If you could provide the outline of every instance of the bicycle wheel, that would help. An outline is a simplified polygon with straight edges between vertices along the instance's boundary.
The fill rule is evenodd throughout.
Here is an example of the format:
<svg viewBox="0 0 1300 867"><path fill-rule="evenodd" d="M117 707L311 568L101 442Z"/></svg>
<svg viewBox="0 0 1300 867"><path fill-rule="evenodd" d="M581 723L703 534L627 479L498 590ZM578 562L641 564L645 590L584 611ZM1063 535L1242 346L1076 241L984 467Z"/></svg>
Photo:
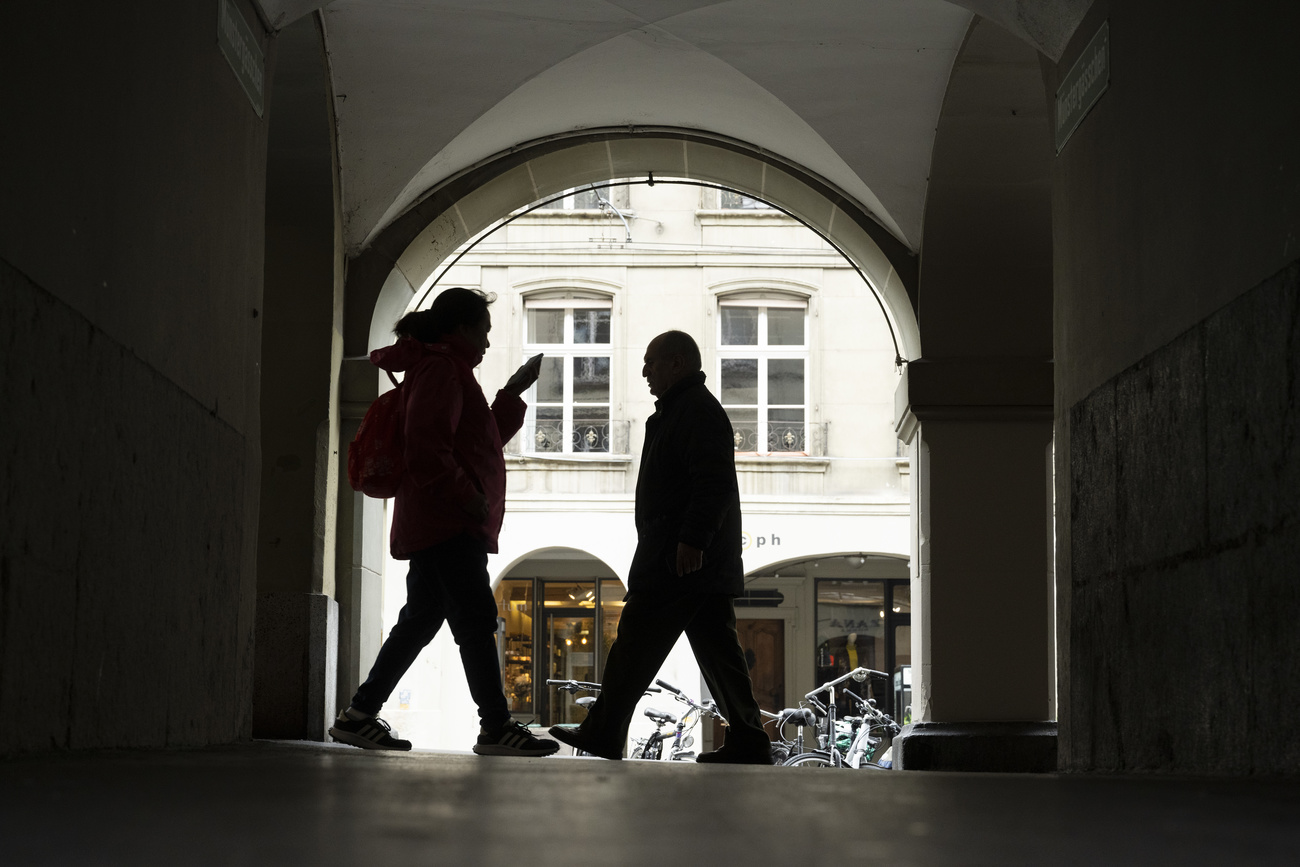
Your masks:
<svg viewBox="0 0 1300 867"><path fill-rule="evenodd" d="M797 767L828 767L832 766L832 762L829 753L820 751L807 752L791 757L784 762L782 766Z"/></svg>

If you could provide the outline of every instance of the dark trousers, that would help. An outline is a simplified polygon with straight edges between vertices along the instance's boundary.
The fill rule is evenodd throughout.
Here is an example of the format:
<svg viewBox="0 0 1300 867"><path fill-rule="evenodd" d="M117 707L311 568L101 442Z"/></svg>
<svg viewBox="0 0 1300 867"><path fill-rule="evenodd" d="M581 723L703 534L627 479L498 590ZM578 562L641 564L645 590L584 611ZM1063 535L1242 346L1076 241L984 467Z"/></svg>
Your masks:
<svg viewBox="0 0 1300 867"><path fill-rule="evenodd" d="M759 707L754 697L744 654L738 638L732 597L723 594L699 593L677 598L660 598L634 594L628 596L619 623L617 636L609 652L602 679L602 691L578 730L583 736L612 751L623 749L635 708L681 634L687 636L709 690L729 724L726 741L741 748L770 741L763 728Z"/></svg>
<svg viewBox="0 0 1300 867"><path fill-rule="evenodd" d="M420 652L434 637L446 621L458 646L470 692L478 708L481 726L496 729L511 718L503 690L496 640L497 608L487 571L487 554L484 542L464 534L415 553L409 560L407 599L365 682L359 687L350 703L356 710L376 714Z"/></svg>

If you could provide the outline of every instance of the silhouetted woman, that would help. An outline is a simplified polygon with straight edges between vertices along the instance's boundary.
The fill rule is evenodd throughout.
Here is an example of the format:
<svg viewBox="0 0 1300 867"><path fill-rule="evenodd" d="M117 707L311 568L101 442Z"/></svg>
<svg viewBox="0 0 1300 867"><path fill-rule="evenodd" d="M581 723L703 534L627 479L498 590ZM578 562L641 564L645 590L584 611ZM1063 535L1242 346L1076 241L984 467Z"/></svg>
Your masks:
<svg viewBox="0 0 1300 867"><path fill-rule="evenodd" d="M371 363L390 372L404 371L404 453L407 472L395 497L390 546L393 558L409 560L406 601L367 678L329 731L336 740L369 749L410 750L411 742L398 739L377 714L406 670L446 621L458 646L471 694L478 707L481 728L474 752L485 755L548 755L559 747L554 741L539 739L512 720L504 693L496 645L497 609L487 570L487 555L495 552L504 512L506 481L503 446L522 426L526 407L520 395L539 377L540 357L518 368L490 406L472 373L489 347L490 299L485 293L462 288L443 290L428 310L410 312L396 324L397 344L371 352Z"/></svg>

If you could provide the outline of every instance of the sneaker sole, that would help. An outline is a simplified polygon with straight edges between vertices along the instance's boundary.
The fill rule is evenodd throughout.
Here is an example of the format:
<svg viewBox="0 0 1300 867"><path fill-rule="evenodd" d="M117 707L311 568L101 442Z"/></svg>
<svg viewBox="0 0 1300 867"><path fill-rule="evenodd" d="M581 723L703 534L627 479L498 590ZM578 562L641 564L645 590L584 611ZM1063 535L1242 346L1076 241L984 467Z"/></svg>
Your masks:
<svg viewBox="0 0 1300 867"><path fill-rule="evenodd" d="M339 742L365 749L399 751L410 751L410 746L385 746L352 733L331 727L329 731L330 736Z"/></svg>
<svg viewBox="0 0 1300 867"><path fill-rule="evenodd" d="M554 754L560 746L554 742L546 746L534 749L522 749L508 747L496 744L482 745L477 744L472 747L472 751L477 755L494 756L543 757Z"/></svg>

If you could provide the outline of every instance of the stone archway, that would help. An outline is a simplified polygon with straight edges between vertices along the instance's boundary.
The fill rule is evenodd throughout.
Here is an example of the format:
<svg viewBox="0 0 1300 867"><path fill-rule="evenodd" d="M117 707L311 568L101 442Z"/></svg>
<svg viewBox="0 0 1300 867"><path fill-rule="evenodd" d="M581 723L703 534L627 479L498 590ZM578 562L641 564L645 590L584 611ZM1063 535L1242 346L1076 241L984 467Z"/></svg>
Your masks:
<svg viewBox="0 0 1300 867"><path fill-rule="evenodd" d="M387 329L429 275L458 248L517 208L573 187L618 178L678 178L721 185L768 201L791 214L835 245L861 271L880 299L904 358L918 357L922 349L915 311L916 257L868 215L867 209L823 179L772 154L742 143L694 131L663 129L631 130L597 130L533 143L489 159L445 182L393 223L350 265L344 328L345 356L356 357L387 339Z"/></svg>
<svg viewBox="0 0 1300 867"><path fill-rule="evenodd" d="M742 143L695 131L665 129L623 130L590 131L533 143L493 157L441 184L395 221L348 267L343 322L344 358L340 372L341 443L348 441L381 383L366 359L369 349L389 343L391 323L403 313L415 293L456 249L518 208L576 186L619 178L677 178L723 186L772 202L830 241L858 268L879 299L902 358L920 356L920 334L915 312L916 256L870 217L867 209L823 179L772 154ZM351 564L339 566L340 622L349 623L351 635L341 636L340 683L361 677L378 645L372 638L380 634L380 612L375 590L382 572L383 504L342 490L338 510L338 527L351 527Z"/></svg>

